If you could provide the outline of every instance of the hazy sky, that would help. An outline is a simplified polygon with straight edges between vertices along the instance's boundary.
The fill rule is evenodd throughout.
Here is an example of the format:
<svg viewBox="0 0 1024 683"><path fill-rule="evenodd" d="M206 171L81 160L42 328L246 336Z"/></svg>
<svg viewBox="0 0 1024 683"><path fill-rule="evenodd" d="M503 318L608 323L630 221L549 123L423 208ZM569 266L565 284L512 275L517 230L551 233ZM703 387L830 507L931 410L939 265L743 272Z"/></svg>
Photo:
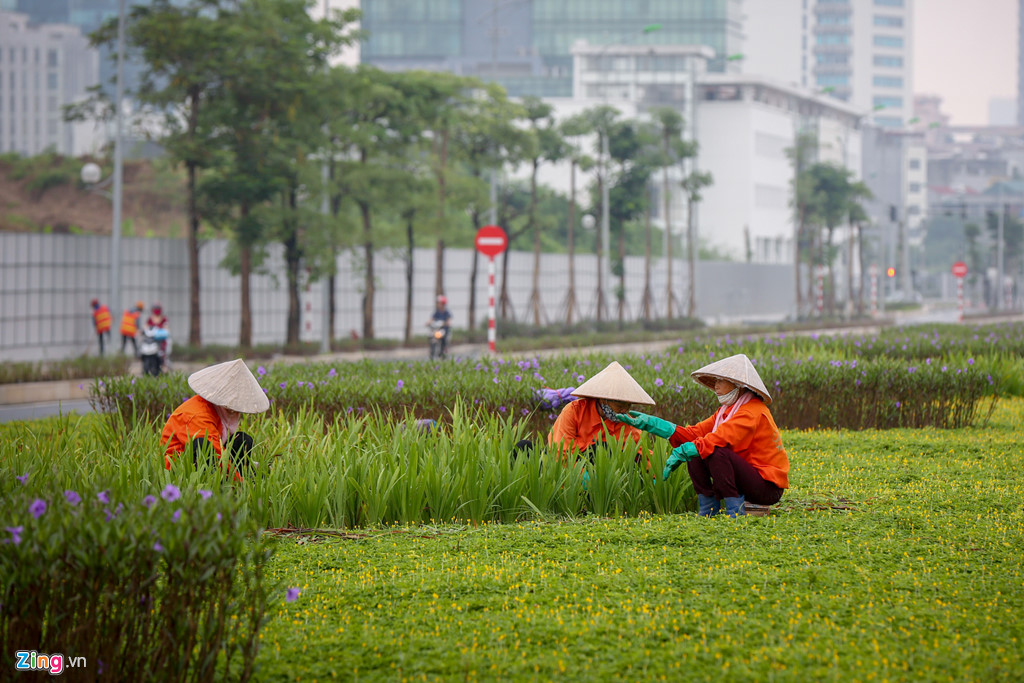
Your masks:
<svg viewBox="0 0 1024 683"><path fill-rule="evenodd" d="M988 123L988 104L991 97L1017 97L1017 70L1018 0L914 0L914 89L916 94L937 94L943 98L943 110L950 115L953 125L982 125Z"/></svg>

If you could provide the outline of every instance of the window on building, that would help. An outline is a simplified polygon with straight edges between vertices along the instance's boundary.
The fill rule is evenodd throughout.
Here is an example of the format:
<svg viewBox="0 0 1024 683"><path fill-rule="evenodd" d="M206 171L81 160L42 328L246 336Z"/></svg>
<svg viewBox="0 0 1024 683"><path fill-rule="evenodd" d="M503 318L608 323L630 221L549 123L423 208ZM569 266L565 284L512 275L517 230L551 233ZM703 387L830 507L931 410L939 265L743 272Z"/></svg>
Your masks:
<svg viewBox="0 0 1024 683"><path fill-rule="evenodd" d="M849 85L849 76L845 75L828 74L817 75L816 81L819 86L844 86Z"/></svg>
<svg viewBox="0 0 1024 683"><path fill-rule="evenodd" d="M873 86L882 87L903 88L903 77L887 76L873 76Z"/></svg>
<svg viewBox="0 0 1024 683"><path fill-rule="evenodd" d="M910 170L915 170L920 169L921 164L919 159L911 159L908 165Z"/></svg>
<svg viewBox="0 0 1024 683"><path fill-rule="evenodd" d="M839 54L825 53L818 56L817 61L818 65L849 65L849 55L845 54Z"/></svg>
<svg viewBox="0 0 1024 683"><path fill-rule="evenodd" d="M903 27L903 18L898 16L880 15L874 15L873 20L873 26L901 28Z"/></svg>
<svg viewBox="0 0 1024 683"><path fill-rule="evenodd" d="M904 42L902 37L897 36L875 35L873 38L873 45L880 47L902 48Z"/></svg>
<svg viewBox="0 0 1024 683"><path fill-rule="evenodd" d="M873 62L874 66L899 68L903 67L904 61L901 56L879 55L873 55Z"/></svg>
<svg viewBox="0 0 1024 683"><path fill-rule="evenodd" d="M916 205L911 205L907 207L907 215L920 215L921 211L920 206Z"/></svg>
<svg viewBox="0 0 1024 683"><path fill-rule="evenodd" d="M921 190L921 184L919 183L913 182L909 184L908 189L909 193L919 193Z"/></svg>
<svg viewBox="0 0 1024 683"><path fill-rule="evenodd" d="M849 25L850 21L850 14L827 14L818 17L817 23L822 26L835 25Z"/></svg>
<svg viewBox="0 0 1024 683"><path fill-rule="evenodd" d="M55 72L47 72L47 86L49 90L56 90L58 87L58 74Z"/></svg>
<svg viewBox="0 0 1024 683"><path fill-rule="evenodd" d="M896 7L904 7L904 0L874 0L874 4L877 6Z"/></svg>
<svg viewBox="0 0 1024 683"><path fill-rule="evenodd" d="M885 128L901 128L903 121L901 117L883 116L877 116L873 118L876 125Z"/></svg>
<svg viewBox="0 0 1024 683"><path fill-rule="evenodd" d="M894 96L875 96L873 99L873 103L874 107L892 109L898 109L903 107L903 98Z"/></svg>
<svg viewBox="0 0 1024 683"><path fill-rule="evenodd" d="M818 34L816 37L816 43L819 45L848 45L850 42L850 36L847 34Z"/></svg>
<svg viewBox="0 0 1024 683"><path fill-rule="evenodd" d="M55 49L49 49L47 55L47 66L52 67L58 66L58 51Z"/></svg>

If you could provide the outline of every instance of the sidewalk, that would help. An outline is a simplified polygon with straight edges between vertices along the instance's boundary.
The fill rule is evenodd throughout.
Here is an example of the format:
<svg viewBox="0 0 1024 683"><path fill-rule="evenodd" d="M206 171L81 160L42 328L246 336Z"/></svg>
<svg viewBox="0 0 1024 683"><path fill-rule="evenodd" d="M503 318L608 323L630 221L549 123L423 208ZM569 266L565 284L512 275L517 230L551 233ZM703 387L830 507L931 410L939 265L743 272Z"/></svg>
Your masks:
<svg viewBox="0 0 1024 683"><path fill-rule="evenodd" d="M0 384L0 405L27 404L71 400L88 399L92 378L66 381L8 384ZM307 363L343 363L364 361L428 360L428 349L425 342L422 347L406 347L375 351L339 352L309 356L280 355L268 360L250 362L250 366ZM551 357L580 352L598 352L612 354L625 354L661 352L674 346L672 339L582 347L569 347L502 353L499 341L497 358L520 359L536 357ZM915 316L904 314L873 324L851 327L824 328L789 332L794 336L831 336L839 334L873 334L887 326L927 322L955 322L955 311L938 314L925 310ZM449 349L449 358L486 359L490 357L486 343L452 345ZM1004 322L1024 320L1024 314L1010 314L972 317L965 322L979 324L1000 321ZM188 374L205 367L205 363L174 362L172 358L172 372ZM131 373L141 376L141 363L132 363ZM760 334L758 328L751 328L749 334Z"/></svg>

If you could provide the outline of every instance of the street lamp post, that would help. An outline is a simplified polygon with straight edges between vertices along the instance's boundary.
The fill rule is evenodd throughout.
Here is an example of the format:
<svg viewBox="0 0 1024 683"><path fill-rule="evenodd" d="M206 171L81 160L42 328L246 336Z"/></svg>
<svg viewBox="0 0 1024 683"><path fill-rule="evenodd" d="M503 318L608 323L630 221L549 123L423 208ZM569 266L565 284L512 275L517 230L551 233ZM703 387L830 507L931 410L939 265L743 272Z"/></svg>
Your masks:
<svg viewBox="0 0 1024 683"><path fill-rule="evenodd" d="M114 149L113 192L112 199L113 205L111 252L110 293L110 308L116 312L121 310L121 286L120 277L123 173L122 140L124 87L123 76L125 33L125 0L119 0L118 9L117 65L115 108L116 114Z"/></svg>

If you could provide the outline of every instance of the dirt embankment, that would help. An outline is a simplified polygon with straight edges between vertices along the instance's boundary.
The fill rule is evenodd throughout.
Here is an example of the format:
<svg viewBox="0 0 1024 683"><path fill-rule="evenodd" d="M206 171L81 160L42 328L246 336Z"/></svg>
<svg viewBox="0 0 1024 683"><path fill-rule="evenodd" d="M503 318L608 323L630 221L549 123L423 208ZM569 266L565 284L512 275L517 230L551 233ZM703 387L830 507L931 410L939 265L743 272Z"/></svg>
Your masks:
<svg viewBox="0 0 1024 683"><path fill-rule="evenodd" d="M99 191L88 191L77 178L40 184L41 171L19 178L12 163L0 162L0 231L15 232L50 232L58 234L110 234L112 222L112 201L103 194L112 191L109 183ZM122 223L124 236L184 237L187 224L184 178L182 173L160 168L149 160L124 162ZM76 161L78 168L88 160ZM110 169L105 167L105 176L109 176ZM67 166L72 160L62 160Z"/></svg>

